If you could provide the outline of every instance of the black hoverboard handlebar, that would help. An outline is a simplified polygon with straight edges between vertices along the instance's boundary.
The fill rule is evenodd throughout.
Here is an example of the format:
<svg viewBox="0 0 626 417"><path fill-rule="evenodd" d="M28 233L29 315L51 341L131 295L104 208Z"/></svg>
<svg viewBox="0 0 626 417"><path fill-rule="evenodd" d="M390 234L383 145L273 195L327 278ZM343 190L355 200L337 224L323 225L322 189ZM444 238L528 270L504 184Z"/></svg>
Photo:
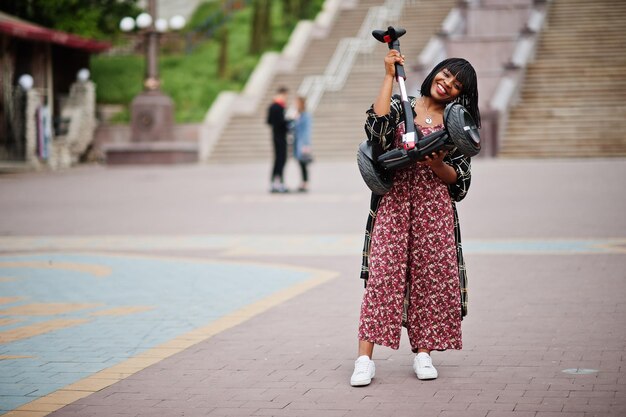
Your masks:
<svg viewBox="0 0 626 417"><path fill-rule="evenodd" d="M409 166L416 162L425 160L426 156L430 156L436 152L444 150L450 151L456 148L467 157L475 156L481 150L479 133L476 125L468 111L460 103L449 103L444 110L444 129L432 133L421 138L413 149L397 148L384 153L377 158L377 162L386 170L395 170Z"/></svg>
<svg viewBox="0 0 626 417"><path fill-rule="evenodd" d="M411 117L412 113L412 109L407 95L405 83L406 75L403 65L395 62L395 77L400 89L402 106L404 111L405 119L405 132L402 139L403 148L408 150L414 148L416 143L417 139L421 137L421 133L417 132ZM396 28L389 26L386 31L380 30L374 30L372 34L374 38L383 43L387 43L389 50L396 50L401 54L399 38L405 34L406 30L402 28Z"/></svg>
<svg viewBox="0 0 626 417"><path fill-rule="evenodd" d="M375 141L365 140L359 146L357 154L357 161L360 172L366 184L375 195L384 195L390 190L393 184L393 172L398 169L404 168L424 159L435 152L442 150L456 150L467 157L472 157L479 153L481 147L480 138L476 124L467 109L459 103L452 102L446 106L443 117L444 129L435 132L426 136L422 135L420 131L416 130L413 118L413 110L409 102L404 81L406 77L403 66L396 62L395 67L396 80L399 85L404 116L405 130L402 139L402 147L384 152L381 145ZM389 49L400 51L398 38L406 33L405 29L389 26L387 31L376 30L371 33L377 40L388 45Z"/></svg>
<svg viewBox="0 0 626 417"><path fill-rule="evenodd" d="M428 135L424 137L420 131L415 129L415 125L412 118L413 110L407 96L405 82L406 76L403 65L395 63L395 73L401 94L401 101L403 109L405 126L405 133L402 139L402 147L386 152L378 157L377 161L384 169L393 170L406 167L417 161L422 161L433 153L443 150L451 150L458 147L467 156L474 156L480 149L480 141L475 124L466 109L459 104L446 106L444 114L444 129ZM400 45L399 38L406 33L406 29L389 26L386 31L380 30L373 30L372 35L379 41L387 44L389 49L400 51ZM452 129L452 136L449 127L450 121L456 127L461 126L463 130L459 132L458 129ZM468 135L471 140L467 143Z"/></svg>

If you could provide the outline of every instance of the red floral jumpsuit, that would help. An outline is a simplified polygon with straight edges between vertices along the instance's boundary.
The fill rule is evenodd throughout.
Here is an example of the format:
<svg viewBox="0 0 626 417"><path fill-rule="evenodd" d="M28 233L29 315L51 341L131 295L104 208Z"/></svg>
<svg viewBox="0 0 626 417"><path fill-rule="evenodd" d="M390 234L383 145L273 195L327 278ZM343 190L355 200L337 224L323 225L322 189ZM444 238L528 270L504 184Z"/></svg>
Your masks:
<svg viewBox="0 0 626 417"><path fill-rule="evenodd" d="M426 165L416 164L395 173L392 189L382 197L377 211L371 239L371 247L369 257L369 277L362 304L358 338L398 350L401 335L403 308L407 282L410 282L406 326L413 351L422 348L433 350L462 349L459 274L455 240L453 206L447 185ZM440 126L420 128L424 136L444 127ZM396 135L395 141L397 146L400 135Z"/></svg>

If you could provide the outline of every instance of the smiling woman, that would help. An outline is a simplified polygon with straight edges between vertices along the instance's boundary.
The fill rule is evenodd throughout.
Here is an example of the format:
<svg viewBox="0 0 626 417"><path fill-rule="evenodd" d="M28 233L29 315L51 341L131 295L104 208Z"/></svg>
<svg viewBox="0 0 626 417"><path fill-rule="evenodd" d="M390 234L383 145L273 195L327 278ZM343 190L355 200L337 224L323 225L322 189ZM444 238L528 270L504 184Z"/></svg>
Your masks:
<svg viewBox="0 0 626 417"><path fill-rule="evenodd" d="M462 349L461 320L467 313L466 273L461 248L459 224L455 203L463 199L468 191L471 179L470 160L458 146L449 150L432 151L421 161L394 171L391 189L384 195L372 194L364 246L361 278L365 279L366 289L363 297L358 334L359 353L350 382L352 386L369 385L376 373L372 356L375 343L398 350L402 326L406 327L413 352L417 353L412 366L418 379L436 379L438 375L430 356L431 350ZM464 106L480 127L476 73L470 62L460 58L449 58L435 66L421 85L421 98L407 97L400 82L402 97L392 96L393 80L405 61L399 50L391 49L385 57L385 75L378 96L367 113L365 128L369 140L384 150L408 149L403 137L414 125L420 139L444 129L445 108L453 102ZM409 105L415 116L408 115ZM412 147L420 148L420 140Z"/></svg>

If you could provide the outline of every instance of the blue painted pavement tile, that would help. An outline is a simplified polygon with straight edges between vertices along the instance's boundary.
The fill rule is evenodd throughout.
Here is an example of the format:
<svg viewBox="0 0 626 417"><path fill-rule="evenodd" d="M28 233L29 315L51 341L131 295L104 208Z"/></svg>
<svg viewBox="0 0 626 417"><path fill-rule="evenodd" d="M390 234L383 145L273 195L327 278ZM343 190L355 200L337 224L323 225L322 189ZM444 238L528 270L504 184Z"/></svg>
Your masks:
<svg viewBox="0 0 626 417"><path fill-rule="evenodd" d="M6 251L29 250L109 250L113 248L119 251L134 250L218 250L224 253L239 252L260 255L275 254L324 255L328 256L341 255L357 255L362 247L362 235L341 235L265 236L252 235L228 236L213 235L199 236L180 235L182 236L160 236L140 237L136 236L46 237L0 237L0 250ZM514 251L524 253L535 253L547 250L563 253L620 253L625 249L626 239L612 239L534 239L511 241L500 240L482 241L465 240L464 244L470 253L475 249L480 253L504 254Z"/></svg>
<svg viewBox="0 0 626 417"><path fill-rule="evenodd" d="M11 281L0 282L0 295L8 297L22 297L21 301L13 305L25 305L33 303L68 303L97 304L101 306L66 313L40 317L19 317L27 319L14 327L59 319L82 319L88 322L2 345L3 354L34 356L30 358L0 360L0 371L5 386L11 386L16 395L0 395L0 410L9 410L81 379L90 374L107 368L144 351L209 323L276 292L312 278L312 272L272 266L230 263L215 263L186 260L83 254L52 253L40 255L0 256L0 262L19 262L20 267L0 267L0 274L17 278ZM107 315L95 316L90 314L121 307L147 307L151 309L118 316ZM89 272L108 270L112 272L102 276ZM56 268L41 268L45 263Z"/></svg>
<svg viewBox="0 0 626 417"><path fill-rule="evenodd" d="M4 396L25 396L37 390L37 386L32 384L16 383L4 383L0 385L0 393Z"/></svg>
<svg viewBox="0 0 626 417"><path fill-rule="evenodd" d="M0 392L0 413L5 413L10 411L18 407L24 403L24 396L18 396L4 395Z"/></svg>
<svg viewBox="0 0 626 417"><path fill-rule="evenodd" d="M83 379L93 374L86 372L58 372L51 375L52 380L59 384L68 385L78 380Z"/></svg>

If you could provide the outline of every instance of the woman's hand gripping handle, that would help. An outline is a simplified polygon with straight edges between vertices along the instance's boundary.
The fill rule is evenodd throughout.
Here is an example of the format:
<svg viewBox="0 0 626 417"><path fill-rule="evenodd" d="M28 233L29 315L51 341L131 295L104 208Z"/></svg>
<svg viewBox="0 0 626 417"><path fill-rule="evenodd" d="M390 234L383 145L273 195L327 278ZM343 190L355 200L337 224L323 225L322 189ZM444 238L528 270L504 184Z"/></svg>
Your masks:
<svg viewBox="0 0 626 417"><path fill-rule="evenodd" d="M398 50L390 50L384 58L385 72L385 76L379 93L374 103L374 110L376 114L382 116L387 115L390 111L390 105L393 87L393 83L396 73L396 67L403 68L404 58Z"/></svg>

